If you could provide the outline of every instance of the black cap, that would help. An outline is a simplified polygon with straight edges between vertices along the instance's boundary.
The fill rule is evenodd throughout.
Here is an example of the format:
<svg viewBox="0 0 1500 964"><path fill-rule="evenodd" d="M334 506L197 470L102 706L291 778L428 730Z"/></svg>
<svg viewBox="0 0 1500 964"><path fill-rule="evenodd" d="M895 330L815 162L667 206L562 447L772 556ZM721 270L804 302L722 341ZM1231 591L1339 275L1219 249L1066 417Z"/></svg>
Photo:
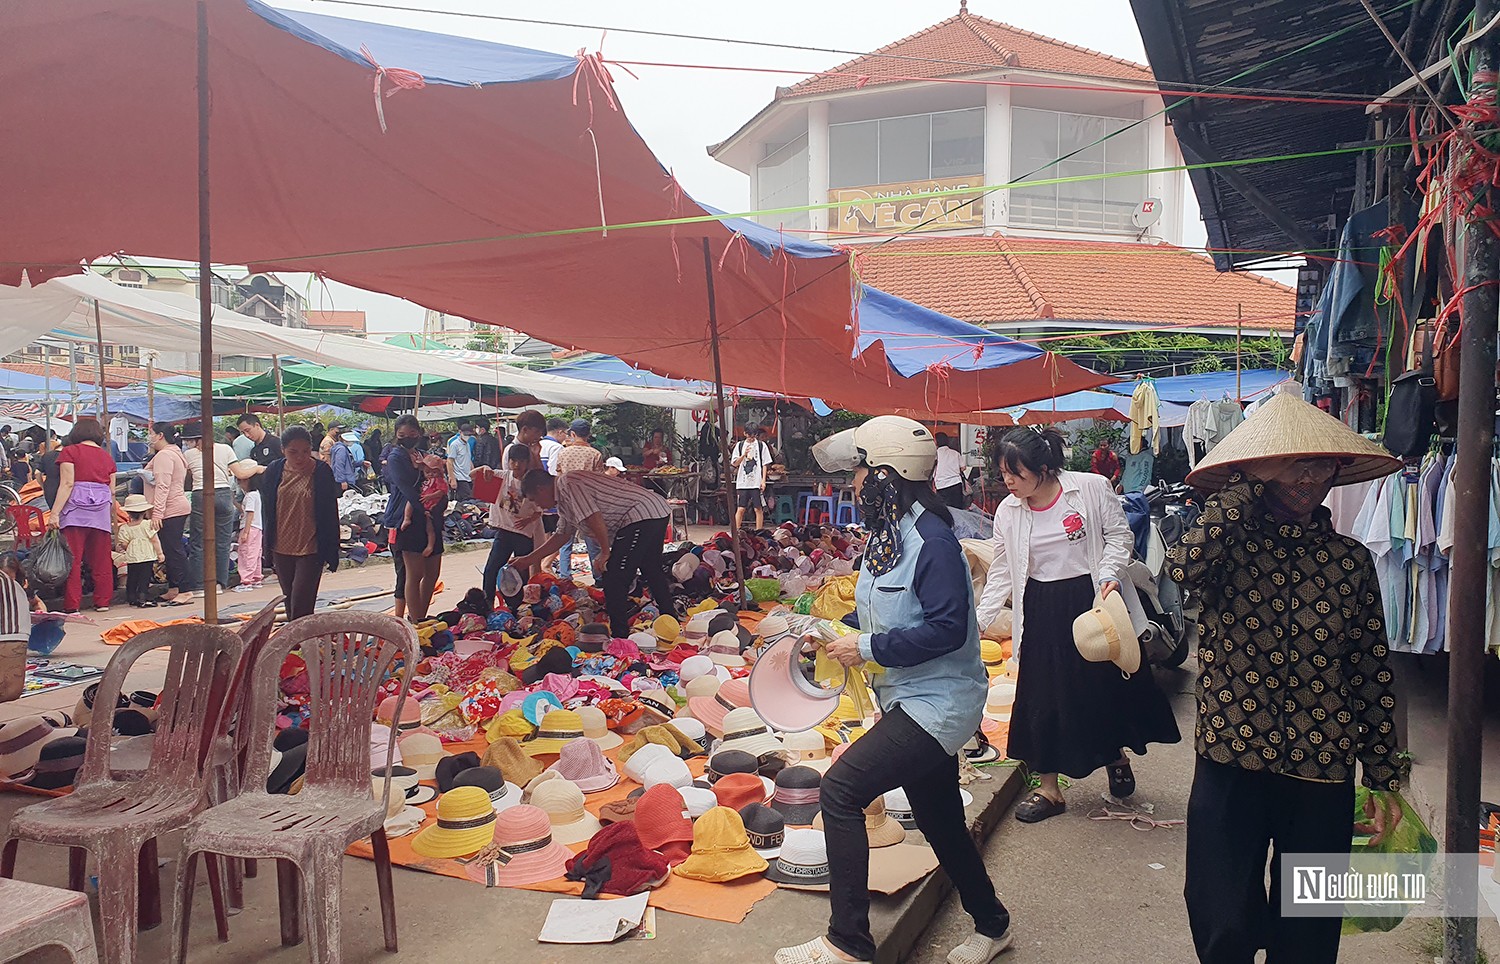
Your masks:
<svg viewBox="0 0 1500 964"><path fill-rule="evenodd" d="M469 751L440 759L435 768L435 782L440 793L446 793L454 787L456 778L466 770L481 767L480 759L476 752Z"/></svg>

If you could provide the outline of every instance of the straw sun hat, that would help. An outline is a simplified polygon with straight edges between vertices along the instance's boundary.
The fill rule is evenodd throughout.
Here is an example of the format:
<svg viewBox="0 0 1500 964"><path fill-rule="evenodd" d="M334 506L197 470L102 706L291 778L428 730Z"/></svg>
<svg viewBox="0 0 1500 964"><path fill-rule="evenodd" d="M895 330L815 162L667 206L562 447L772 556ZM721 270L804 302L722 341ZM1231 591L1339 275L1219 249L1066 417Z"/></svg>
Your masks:
<svg viewBox="0 0 1500 964"><path fill-rule="evenodd" d="M1076 617L1073 626L1074 644L1084 659L1093 662L1113 662L1126 675L1139 671L1141 660L1141 651L1126 604L1120 592L1116 591L1103 596L1096 595L1092 608Z"/></svg>
<svg viewBox="0 0 1500 964"><path fill-rule="evenodd" d="M1222 488L1237 469L1245 469L1254 474L1257 464L1273 459L1338 458L1340 466L1333 484L1344 485L1367 481L1388 475L1400 468L1402 462L1380 446L1356 433L1339 420L1293 395L1278 392L1262 404L1253 416L1231 431L1186 478L1188 482L1199 489L1214 490Z"/></svg>

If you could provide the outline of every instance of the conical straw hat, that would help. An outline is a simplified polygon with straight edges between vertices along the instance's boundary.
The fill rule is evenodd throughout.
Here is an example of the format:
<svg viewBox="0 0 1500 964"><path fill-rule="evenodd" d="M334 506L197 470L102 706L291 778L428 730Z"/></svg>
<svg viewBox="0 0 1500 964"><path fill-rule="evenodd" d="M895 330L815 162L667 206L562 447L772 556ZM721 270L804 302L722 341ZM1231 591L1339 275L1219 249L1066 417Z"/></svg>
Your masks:
<svg viewBox="0 0 1500 964"><path fill-rule="evenodd" d="M1364 438L1337 419L1292 394L1276 393L1259 407L1253 416L1235 428L1197 466L1187 477L1188 483L1202 490L1218 490L1238 468L1254 472L1256 463L1277 459L1332 457L1339 459L1340 467L1334 481L1334 485L1346 485L1380 478L1398 470L1403 463L1379 445Z"/></svg>

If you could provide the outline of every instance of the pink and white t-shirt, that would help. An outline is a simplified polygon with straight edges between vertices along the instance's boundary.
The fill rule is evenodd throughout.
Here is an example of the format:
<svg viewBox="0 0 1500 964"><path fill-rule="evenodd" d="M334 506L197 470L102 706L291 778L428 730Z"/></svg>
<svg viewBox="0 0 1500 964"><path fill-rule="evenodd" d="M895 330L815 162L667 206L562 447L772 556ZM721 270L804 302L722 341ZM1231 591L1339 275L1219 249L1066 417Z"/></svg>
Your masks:
<svg viewBox="0 0 1500 964"><path fill-rule="evenodd" d="M1087 523L1079 511L1068 505L1061 492L1051 505L1043 508L1031 507L1031 532L1029 558L1029 577L1043 581L1058 581L1091 574L1088 556Z"/></svg>

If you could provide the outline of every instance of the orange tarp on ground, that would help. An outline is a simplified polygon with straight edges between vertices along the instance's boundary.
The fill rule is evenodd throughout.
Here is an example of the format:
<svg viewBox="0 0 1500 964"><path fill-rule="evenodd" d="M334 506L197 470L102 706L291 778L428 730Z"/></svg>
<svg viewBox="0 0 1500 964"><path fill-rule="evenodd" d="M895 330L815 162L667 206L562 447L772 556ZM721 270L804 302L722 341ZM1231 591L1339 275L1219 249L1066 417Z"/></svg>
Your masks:
<svg viewBox="0 0 1500 964"><path fill-rule="evenodd" d="M711 883L683 878L673 874L663 886L651 892L649 904L660 909L707 919L738 923L747 916L755 904L776 889L775 884L759 876L728 883ZM410 846L414 834L389 840L392 861L399 865L426 872L467 880L464 866L456 860L428 858L416 854ZM586 808L596 815L604 804L623 799L638 785L623 777L618 784L608 790L586 795ZM560 880L530 886L524 889L578 896L582 890L582 883ZM455 754L471 750L483 756L488 742L480 737L468 742L447 745L445 749ZM348 850L350 855L373 859L369 841L359 841ZM428 815L424 828L435 818L437 805L435 801L421 807ZM702 773L704 762L702 757L688 762L695 776ZM556 762L556 754L537 757L545 766ZM580 844L569 847L575 852L581 852L587 845ZM613 761L616 751L607 751L605 755Z"/></svg>

